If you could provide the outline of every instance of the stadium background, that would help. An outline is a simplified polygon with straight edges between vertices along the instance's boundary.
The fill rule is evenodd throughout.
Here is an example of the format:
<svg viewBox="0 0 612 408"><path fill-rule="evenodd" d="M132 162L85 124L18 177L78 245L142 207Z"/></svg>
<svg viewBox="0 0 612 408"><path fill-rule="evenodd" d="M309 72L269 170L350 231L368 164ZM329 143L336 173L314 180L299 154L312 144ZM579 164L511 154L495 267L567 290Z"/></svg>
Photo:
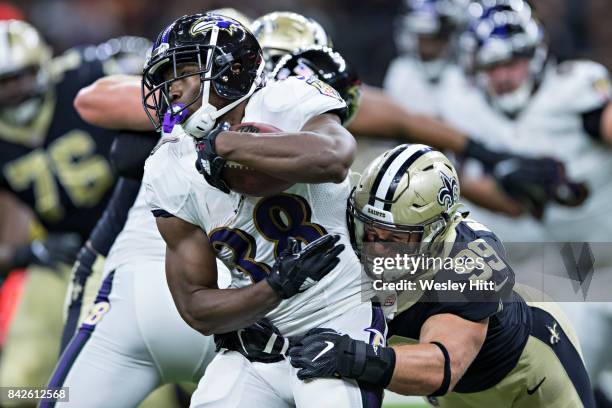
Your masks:
<svg viewBox="0 0 612 408"><path fill-rule="evenodd" d="M358 71L364 82L380 86L388 64L396 52L393 39L394 19L401 1L397 0L230 0L226 1L188 0L175 0L170 2L142 0L20 0L18 4L27 19L39 28L57 52L85 43L98 43L119 35L141 35L152 39L160 28L176 17L209 9L224 7L236 7L252 18L277 10L295 11L312 17L319 21L333 38L335 47ZM612 42L612 10L609 0L538 0L532 2L550 36L551 49L560 59L588 57L604 64L612 69L612 52L605 46Z"/></svg>
<svg viewBox="0 0 612 408"><path fill-rule="evenodd" d="M201 0L174 0L170 2L143 0L21 0L16 3L26 19L40 30L57 54L73 46L88 44L97 44L110 38L122 35L137 35L153 39L160 28L178 16L223 7L235 7L252 18L277 10L294 11L314 18L321 23L331 36L335 47L357 71L364 82L373 85L381 85L389 62L397 55L394 39L394 22L401 0L229 0L224 2ZM612 42L612 10L609 0L536 0L532 4L546 27L551 51L560 59L588 58L602 63L612 70L612 51L606 46ZM419 399L391 398L389 407L420 407Z"/></svg>

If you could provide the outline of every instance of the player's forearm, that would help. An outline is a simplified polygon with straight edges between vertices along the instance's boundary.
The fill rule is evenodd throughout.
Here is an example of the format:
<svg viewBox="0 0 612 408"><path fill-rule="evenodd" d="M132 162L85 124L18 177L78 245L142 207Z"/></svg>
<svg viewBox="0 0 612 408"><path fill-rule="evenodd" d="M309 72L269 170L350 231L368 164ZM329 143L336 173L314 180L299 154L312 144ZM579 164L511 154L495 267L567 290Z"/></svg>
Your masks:
<svg viewBox="0 0 612 408"><path fill-rule="evenodd" d="M184 315L188 323L191 327L205 335L230 332L250 325L263 318L266 314L280 303L280 299L267 282L263 281L248 287L237 289L199 289L191 294Z"/></svg>
<svg viewBox="0 0 612 408"><path fill-rule="evenodd" d="M464 176L461 180L461 191L462 195L475 204L493 211L498 212L513 217L517 217L523 214L523 209L520 204L508 196L500 190L494 180L490 177L484 177L477 179L472 179Z"/></svg>
<svg viewBox="0 0 612 408"><path fill-rule="evenodd" d="M464 149L468 139L466 135L446 125L440 120L426 116L409 112L388 96L380 89L368 86L364 86L362 94L361 106L355 118L350 124L349 129L356 134L374 135L407 139L412 142L423 143L439 149L451 150L459 155Z"/></svg>
<svg viewBox="0 0 612 408"><path fill-rule="evenodd" d="M444 376L444 358L439 348L433 344L418 344L410 345L394 346L396 358L395 367L391 381L387 387L387 389L403 395L430 395L439 389L442 383Z"/></svg>
<svg viewBox="0 0 612 408"><path fill-rule="evenodd" d="M257 134L234 132L227 132L222 134L217 138L216 145L217 153L224 158L287 181L308 183L339 182L344 181L354 157L354 145L344 139L335 138L316 132L303 131L294 133Z"/></svg>
<svg viewBox="0 0 612 408"><path fill-rule="evenodd" d="M74 102L74 106L83 120L96 126L113 129L145 130L153 130L153 126L148 117L142 105L140 77L136 76L114 75L102 78L87 87L80 90Z"/></svg>
<svg viewBox="0 0 612 408"><path fill-rule="evenodd" d="M601 131L602 139L606 144L612 145L612 102L610 102L605 108L603 112L603 117L601 125Z"/></svg>
<svg viewBox="0 0 612 408"><path fill-rule="evenodd" d="M467 143L468 137L464 134L450 127L440 120L425 115L413 114L409 114L404 117L403 125L404 133L411 136L413 140L421 143L426 144L438 149L451 151L456 154L461 155L463 152Z"/></svg>
<svg viewBox="0 0 612 408"><path fill-rule="evenodd" d="M33 229L34 216L29 208L19 202L17 198L7 191L0 190L0 244L17 245L28 244L32 238L31 234Z"/></svg>

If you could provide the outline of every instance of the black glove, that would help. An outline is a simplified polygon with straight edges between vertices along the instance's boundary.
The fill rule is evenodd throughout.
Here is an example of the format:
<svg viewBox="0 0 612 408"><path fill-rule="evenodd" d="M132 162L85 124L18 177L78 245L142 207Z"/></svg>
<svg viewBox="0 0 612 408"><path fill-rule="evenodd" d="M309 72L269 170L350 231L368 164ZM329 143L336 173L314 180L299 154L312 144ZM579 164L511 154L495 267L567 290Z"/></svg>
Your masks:
<svg viewBox="0 0 612 408"><path fill-rule="evenodd" d="M230 124L227 122L221 122L213 129L206 134L202 139L196 140L196 149L197 153L196 168L204 177L208 184L226 193L230 192L229 188L222 177L222 172L227 160L216 154L215 143L216 139L220 133L230 129Z"/></svg>
<svg viewBox="0 0 612 408"><path fill-rule="evenodd" d="M49 235L45 240L36 240L27 245L17 248L14 253L12 262L14 267L24 267L34 264L53 268L58 266L58 264L66 264L70 265L74 263L77 254L81 246L81 240L78 234L70 233L55 233Z"/></svg>
<svg viewBox="0 0 612 408"><path fill-rule="evenodd" d="M484 167L485 171L492 172L494 168L498 163L511 157L511 155L506 153L502 153L490 150L480 143L472 139L468 139L468 142L462 154L463 158L472 158L480 162Z"/></svg>
<svg viewBox="0 0 612 408"><path fill-rule="evenodd" d="M281 252L266 280L274 291L284 300L308 289L330 272L339 262L338 256L345 248L343 244L336 245L340 237L336 235L326 235L308 244L305 248L301 249L301 242L289 237L286 249Z"/></svg>
<svg viewBox="0 0 612 408"><path fill-rule="evenodd" d="M551 158L531 158L518 155L491 151L478 142L470 140L465 148L464 157L471 157L481 162L487 172L491 174L499 185L508 195L521 203L535 218L542 218L546 204L551 200L566 206L580 206L588 196L588 191L585 184L573 182L566 177L564 164L559 161Z"/></svg>
<svg viewBox="0 0 612 408"><path fill-rule="evenodd" d="M216 346L216 350L225 349L236 351L240 353L250 361L255 362L271 363L281 361L285 358L284 356L289 347L289 340L283 337L277 327L272 324L268 319L265 318L247 328L228 333L214 335L214 339Z"/></svg>
<svg viewBox="0 0 612 408"><path fill-rule="evenodd" d="M507 194L521 203L534 217L539 219L543 217L545 206L551 201L567 206L578 206L582 204L589 194L585 184L572 182L566 177L564 164L554 159L548 158L533 159L529 158L515 157L500 162L494 169L493 176Z"/></svg>
<svg viewBox="0 0 612 408"><path fill-rule="evenodd" d="M362 341L355 340L346 335L342 335L332 329L316 328L311 330L292 347L289 352L290 361L293 366L300 369L297 374L299 379L303 380L312 378L331 377L351 378L369 384L385 387L389 384L395 365L395 353L392 348L380 346L376 347Z"/></svg>

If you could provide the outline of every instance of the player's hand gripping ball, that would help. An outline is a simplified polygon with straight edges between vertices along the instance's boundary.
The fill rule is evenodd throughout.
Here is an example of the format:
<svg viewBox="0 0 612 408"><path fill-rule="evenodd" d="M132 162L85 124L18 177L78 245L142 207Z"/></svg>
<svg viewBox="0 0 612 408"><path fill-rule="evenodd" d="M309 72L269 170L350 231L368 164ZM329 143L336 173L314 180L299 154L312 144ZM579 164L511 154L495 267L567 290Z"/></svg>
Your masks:
<svg viewBox="0 0 612 408"><path fill-rule="evenodd" d="M223 170L222 177L229 188L233 191L250 196L263 197L271 196L279 193L291 187L293 183L286 181L250 168L235 162L227 161ZM235 125L230 128L231 131L254 133L277 133L283 131L271 125L251 122L252 123L243 123Z"/></svg>

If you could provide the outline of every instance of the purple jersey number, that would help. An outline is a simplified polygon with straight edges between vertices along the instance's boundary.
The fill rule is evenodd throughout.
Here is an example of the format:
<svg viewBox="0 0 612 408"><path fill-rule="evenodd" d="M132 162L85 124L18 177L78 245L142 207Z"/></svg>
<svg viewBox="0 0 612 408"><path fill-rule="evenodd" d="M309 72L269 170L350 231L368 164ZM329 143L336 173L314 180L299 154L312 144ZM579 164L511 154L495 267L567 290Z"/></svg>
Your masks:
<svg viewBox="0 0 612 408"><path fill-rule="evenodd" d="M301 196L284 193L260 200L253 211L253 218L255 226L262 236L273 244L275 257L286 248L287 238L292 237L297 239L306 244L313 241L327 233L323 226L310 222L312 213L311 209L307 201ZM227 227L222 227L212 231L209 238L213 249L218 252L223 248L229 249L232 254L232 262L236 268L250 276L253 281L257 282L267 277L272 267L264 263L255 261L257 250L255 239L249 234L241 230Z"/></svg>

